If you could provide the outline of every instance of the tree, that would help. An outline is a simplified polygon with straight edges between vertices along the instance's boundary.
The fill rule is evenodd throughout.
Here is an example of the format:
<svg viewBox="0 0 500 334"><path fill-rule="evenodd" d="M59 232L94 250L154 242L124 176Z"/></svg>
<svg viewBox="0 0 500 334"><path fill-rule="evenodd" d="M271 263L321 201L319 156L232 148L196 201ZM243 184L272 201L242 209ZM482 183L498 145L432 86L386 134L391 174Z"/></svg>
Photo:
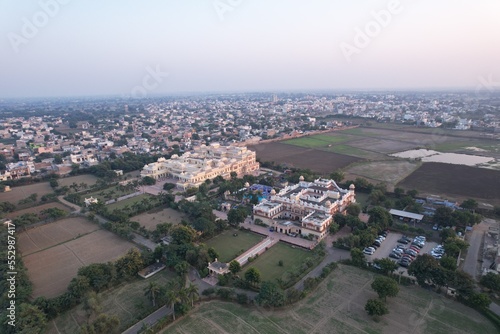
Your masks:
<svg viewBox="0 0 500 334"><path fill-rule="evenodd" d="M94 322L90 325L84 326L81 333L87 334L113 334L119 332L119 327L120 321L117 316L110 316L106 314L100 314Z"/></svg>
<svg viewBox="0 0 500 334"><path fill-rule="evenodd" d="M168 191L175 188L176 186L175 184L171 183L165 183L163 186L163 190Z"/></svg>
<svg viewBox="0 0 500 334"><path fill-rule="evenodd" d="M284 293L275 283L268 281L264 281L261 285L259 294L257 295L256 300L259 305L266 307L266 306L277 307L283 306L285 303L285 297Z"/></svg>
<svg viewBox="0 0 500 334"><path fill-rule="evenodd" d="M413 198L414 198L418 195L418 191L414 189L410 190L409 189L406 193Z"/></svg>
<svg viewBox="0 0 500 334"><path fill-rule="evenodd" d="M378 206L373 208L368 212L370 216L368 222L369 225L373 225L380 229L380 230L388 228L392 223L392 217L390 213L385 208Z"/></svg>
<svg viewBox="0 0 500 334"><path fill-rule="evenodd" d="M153 307L155 306L156 298L158 295L160 291L160 289L159 285L155 282L150 282L148 286L145 287L144 291L146 296L152 301L153 305Z"/></svg>
<svg viewBox="0 0 500 334"><path fill-rule="evenodd" d="M399 290L399 287L397 282L393 279L389 277L381 276L377 276L371 285L372 289L376 291L379 296L379 298L384 298L385 301L388 296L390 297L394 297L398 294Z"/></svg>
<svg viewBox="0 0 500 334"><path fill-rule="evenodd" d="M37 334L41 334L45 332L45 328L47 321L45 314L36 306L25 303L21 303L17 312L18 312L16 319L16 333Z"/></svg>
<svg viewBox="0 0 500 334"><path fill-rule="evenodd" d="M245 280L251 284L258 284L260 281L261 277L260 273L256 268L252 267L245 272Z"/></svg>
<svg viewBox="0 0 500 334"><path fill-rule="evenodd" d="M454 258L446 255L442 257L439 262L442 267L449 270L454 271L457 269L457 260Z"/></svg>
<svg viewBox="0 0 500 334"><path fill-rule="evenodd" d="M55 179L51 179L49 182L50 186L53 188L55 188L59 186L58 181Z"/></svg>
<svg viewBox="0 0 500 334"><path fill-rule="evenodd" d="M351 256L351 260L353 265L359 267L364 267L366 266L366 262L365 257L362 251L358 248L352 248L350 252Z"/></svg>
<svg viewBox="0 0 500 334"><path fill-rule="evenodd" d="M370 316L381 316L389 313L389 311L387 307L381 300L377 299L369 299L365 305L365 309Z"/></svg>
<svg viewBox="0 0 500 334"><path fill-rule="evenodd" d="M476 200L472 199L466 199L460 204L460 208L461 207L467 210L474 211L476 210L478 206L478 202Z"/></svg>
<svg viewBox="0 0 500 334"><path fill-rule="evenodd" d="M189 283L188 287L186 287L185 291L188 298L190 299L192 308L194 305L194 299L199 297L199 293L198 288L197 286L191 283Z"/></svg>
<svg viewBox="0 0 500 334"><path fill-rule="evenodd" d="M453 211L451 208L445 207L438 207L435 212L434 216L433 217L433 222L438 225L443 226L447 226L451 225Z"/></svg>
<svg viewBox="0 0 500 334"><path fill-rule="evenodd" d="M403 197L404 193L404 189L396 187L394 190L394 193L397 198L399 198Z"/></svg>
<svg viewBox="0 0 500 334"><path fill-rule="evenodd" d="M352 216L358 217L361 212L361 207L359 204L355 203L352 203L348 205L346 209L348 214Z"/></svg>
<svg viewBox="0 0 500 334"><path fill-rule="evenodd" d="M482 285L487 288L496 292L500 292L500 275L490 272L485 275L481 277L480 281L481 285Z"/></svg>
<svg viewBox="0 0 500 334"><path fill-rule="evenodd" d="M83 305L83 309L86 311L87 315L87 321L90 322L90 320L93 314L99 314L102 308L101 305L101 301L98 295L95 291L90 291L84 300Z"/></svg>
<svg viewBox="0 0 500 334"><path fill-rule="evenodd" d="M189 264L185 261L181 261L175 265L174 268L178 275L182 277L188 272Z"/></svg>
<svg viewBox="0 0 500 334"><path fill-rule="evenodd" d="M384 193L380 190L379 189L375 189L370 193L369 198L370 202L375 205L377 205L385 201L386 198Z"/></svg>
<svg viewBox="0 0 500 334"><path fill-rule="evenodd" d="M383 273L388 274L394 272L399 267L397 263L388 258L383 258L381 259L375 259L374 262L375 264L379 265L381 269L380 269Z"/></svg>
<svg viewBox="0 0 500 334"><path fill-rule="evenodd" d="M488 295L487 295L483 293L472 293L469 297L468 301L471 306L478 309L487 309L491 303L491 300Z"/></svg>
<svg viewBox="0 0 500 334"><path fill-rule="evenodd" d="M344 179L345 175L345 173L340 170L338 170L336 171L331 173L330 175L330 179L333 179L335 182L340 183Z"/></svg>
<svg viewBox="0 0 500 334"><path fill-rule="evenodd" d="M152 185L156 184L156 179L153 178L148 176L146 176L142 178L142 182L140 182L144 185Z"/></svg>
<svg viewBox="0 0 500 334"><path fill-rule="evenodd" d="M236 226L244 222L248 214L246 209L243 207L239 207L235 209L234 208L230 209L227 216L229 224Z"/></svg>
<svg viewBox="0 0 500 334"><path fill-rule="evenodd" d="M229 267L230 272L234 275L235 275L241 270L241 266L239 262L235 260L234 260L230 262Z"/></svg>
<svg viewBox="0 0 500 334"><path fill-rule="evenodd" d="M435 258L428 254L424 254L419 256L412 262L408 268L408 274L415 276L419 285L423 287L427 285L428 283L432 283L434 275L434 271L439 267L439 262Z"/></svg>
<svg viewBox="0 0 500 334"><path fill-rule="evenodd" d="M175 320L175 304L182 301L179 295L179 291L176 289L170 289L166 291L165 298L166 304L168 304L171 306L173 313L173 320Z"/></svg>
<svg viewBox="0 0 500 334"><path fill-rule="evenodd" d="M446 242L448 239L452 239L456 237L456 233L453 229L449 228L445 228L447 229L443 229L440 233L440 235L442 242Z"/></svg>

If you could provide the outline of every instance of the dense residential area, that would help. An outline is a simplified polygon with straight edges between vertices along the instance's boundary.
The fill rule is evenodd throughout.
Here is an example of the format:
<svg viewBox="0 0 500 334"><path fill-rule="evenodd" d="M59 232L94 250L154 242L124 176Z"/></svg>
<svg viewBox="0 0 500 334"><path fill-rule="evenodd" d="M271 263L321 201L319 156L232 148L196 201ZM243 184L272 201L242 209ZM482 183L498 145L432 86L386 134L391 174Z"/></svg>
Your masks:
<svg viewBox="0 0 500 334"><path fill-rule="evenodd" d="M487 333L499 325L500 261L499 236L500 198L497 185L499 181L498 120L490 114L496 108L490 99L470 99L465 94L390 94L291 95L269 94L164 98L156 101L122 100L51 101L39 108L39 102L27 105L14 101L2 102L1 204L2 239L15 238L16 298L18 326L34 333L149 333L179 331L197 323L190 314L210 318L210 304L223 310L229 301L241 313L245 308L261 306L259 317L272 309L283 309L283 321L315 297L340 308L333 300L358 300L355 312L381 331L386 327L380 319L392 318L399 307L406 315L421 314L420 305L407 306L397 292L426 294L420 297L433 303L433 317L442 315L447 331L454 330L442 310L447 307L469 319L469 330L484 327ZM445 175L458 175L466 170L484 181L471 184L464 180L461 188ZM359 290L359 295L346 295L330 287L332 283ZM410 329L421 330L433 319L424 314ZM450 164L432 160L452 154L457 162ZM302 326L312 331L315 326L306 322ZM3 316L9 315L5 298Z"/></svg>

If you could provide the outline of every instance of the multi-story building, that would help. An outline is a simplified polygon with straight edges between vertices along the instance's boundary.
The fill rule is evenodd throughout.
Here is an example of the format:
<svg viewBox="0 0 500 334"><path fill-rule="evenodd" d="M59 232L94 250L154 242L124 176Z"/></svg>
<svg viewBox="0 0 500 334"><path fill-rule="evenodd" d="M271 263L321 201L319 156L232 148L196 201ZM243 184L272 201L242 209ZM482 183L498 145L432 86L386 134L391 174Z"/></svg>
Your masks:
<svg viewBox="0 0 500 334"><path fill-rule="evenodd" d="M217 143L213 143L208 146L203 145L195 148L192 152L186 152L182 156L174 155L169 159L159 158L157 162L145 165L141 173L141 177L149 176L156 179L163 178L173 178L177 180L177 186L182 189L197 187L207 180L220 176L226 179L230 178L230 174L234 172L239 176L255 173L259 168L259 164L256 160L256 154L245 147L227 146L221 146Z"/></svg>
<svg viewBox="0 0 500 334"><path fill-rule="evenodd" d="M270 200L264 200L253 208L253 217L254 221L258 219L264 223L274 228L276 232L290 234L295 233L304 236L312 235L319 239L323 238L328 232L328 227L333 219L333 215L337 213L343 213L348 205L355 202L355 189L354 185L349 186L349 190L340 188L333 180L323 179L318 179L313 182L306 182L301 176L299 184L291 186L287 186L278 193L272 190Z"/></svg>

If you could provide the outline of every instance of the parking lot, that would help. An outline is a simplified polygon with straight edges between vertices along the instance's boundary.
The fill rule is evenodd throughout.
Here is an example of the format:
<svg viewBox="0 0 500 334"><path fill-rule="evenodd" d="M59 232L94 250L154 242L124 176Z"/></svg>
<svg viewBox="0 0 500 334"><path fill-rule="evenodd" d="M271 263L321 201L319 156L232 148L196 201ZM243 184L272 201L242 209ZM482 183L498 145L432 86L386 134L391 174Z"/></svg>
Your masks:
<svg viewBox="0 0 500 334"><path fill-rule="evenodd" d="M402 233L390 232L382 243L380 247L378 247L373 255L365 255L367 262L371 263L376 259L388 258L396 262L397 260L389 257L389 255L392 251L398 244L397 240L399 240L403 235ZM420 251L419 255L425 254L429 254L434 247L437 246L437 242L428 241ZM398 272L402 271L401 275L407 275L407 269L401 266L400 265ZM406 245L402 245L406 248L410 247L411 242Z"/></svg>

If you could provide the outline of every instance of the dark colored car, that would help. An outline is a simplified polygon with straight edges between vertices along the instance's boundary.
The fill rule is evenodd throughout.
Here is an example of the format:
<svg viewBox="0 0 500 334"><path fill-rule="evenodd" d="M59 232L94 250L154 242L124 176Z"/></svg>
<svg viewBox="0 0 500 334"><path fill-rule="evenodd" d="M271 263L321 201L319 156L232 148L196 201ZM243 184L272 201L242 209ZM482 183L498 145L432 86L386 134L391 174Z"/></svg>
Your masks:
<svg viewBox="0 0 500 334"><path fill-rule="evenodd" d="M408 240L401 238L396 241L403 244L407 244L410 242Z"/></svg>

